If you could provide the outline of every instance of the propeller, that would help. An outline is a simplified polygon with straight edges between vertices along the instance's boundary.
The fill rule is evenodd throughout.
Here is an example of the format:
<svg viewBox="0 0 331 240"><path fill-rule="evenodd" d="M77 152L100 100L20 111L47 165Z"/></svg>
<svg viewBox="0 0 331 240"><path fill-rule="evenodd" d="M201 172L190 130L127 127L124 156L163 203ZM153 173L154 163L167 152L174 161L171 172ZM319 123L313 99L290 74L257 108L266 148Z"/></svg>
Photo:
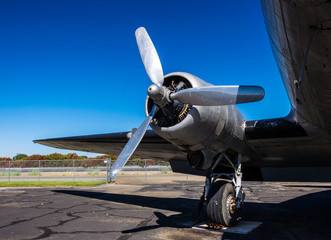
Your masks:
<svg viewBox="0 0 331 240"><path fill-rule="evenodd" d="M135 34L138 47L145 69L150 79L157 87L161 88L164 80L162 66L159 57L153 44L145 28L141 27L136 30ZM135 132L134 132L115 162L110 171L110 178L114 179L124 166L128 160L130 158L142 139L155 113L158 111L159 107L154 105L151 112L144 121Z"/></svg>
<svg viewBox="0 0 331 240"><path fill-rule="evenodd" d="M236 104L253 102L262 100L264 96L264 88L257 86L217 86L196 88L192 88L186 89L170 94L169 97L172 100L177 100L183 103L193 105L208 106L229 105Z"/></svg>
<svg viewBox="0 0 331 240"><path fill-rule="evenodd" d="M144 135L156 111L158 107L155 104L150 114L149 115L139 127L132 135L130 139L118 157L116 161L112 167L110 171L110 179L114 179L124 166L133 153L136 149Z"/></svg>
<svg viewBox="0 0 331 240"><path fill-rule="evenodd" d="M155 104L150 113L144 121L134 133L133 131L130 139L123 149L115 163L110 170L110 176L113 180L121 170L133 153L141 141L153 117L158 110L168 104L176 100L185 104L207 106L227 105L252 102L262 100L264 96L264 92L263 88L256 86L210 86L206 87L182 89L180 84L176 87L176 92L172 92L167 88L163 86L164 80L162 66L159 57L153 44L145 28L141 27L136 30L135 34L138 47L145 69L150 79L153 84L149 87L147 93L150 98L153 99Z"/></svg>
<svg viewBox="0 0 331 240"><path fill-rule="evenodd" d="M159 57L153 44L145 28L141 27L136 30L135 34L138 47L145 69L150 79L153 83L159 87L161 87L163 84L164 79L163 74L162 66Z"/></svg>

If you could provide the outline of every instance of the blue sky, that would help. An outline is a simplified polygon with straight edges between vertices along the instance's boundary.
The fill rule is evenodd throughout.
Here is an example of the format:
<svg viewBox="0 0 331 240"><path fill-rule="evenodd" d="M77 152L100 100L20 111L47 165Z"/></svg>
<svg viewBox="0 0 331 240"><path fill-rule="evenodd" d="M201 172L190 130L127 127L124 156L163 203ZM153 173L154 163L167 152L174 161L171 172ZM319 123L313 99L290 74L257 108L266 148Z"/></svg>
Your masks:
<svg viewBox="0 0 331 240"><path fill-rule="evenodd" d="M139 126L144 119L144 105L147 87L151 84L143 67L137 47L134 32L139 26L144 26L152 39L160 57L164 73L179 71L189 72L215 85L260 85L266 90L266 96L262 102L237 105L247 120L285 116L290 110L289 102L274 59L271 50L259 1L171 1L138 1L118 0L114 1L32 0L28 1L2 0L0 4L0 72L1 93L0 98L0 156L13 156L17 153L35 154L46 154L54 152L66 153L71 151L64 151L31 143L35 139L126 131Z"/></svg>

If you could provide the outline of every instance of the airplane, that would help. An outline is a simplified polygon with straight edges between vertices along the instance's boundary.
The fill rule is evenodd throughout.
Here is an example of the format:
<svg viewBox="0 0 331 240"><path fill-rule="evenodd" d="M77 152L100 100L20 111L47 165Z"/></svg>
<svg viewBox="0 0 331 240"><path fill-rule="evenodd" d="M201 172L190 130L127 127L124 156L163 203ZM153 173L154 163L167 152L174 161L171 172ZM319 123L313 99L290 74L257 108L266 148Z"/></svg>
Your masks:
<svg viewBox="0 0 331 240"><path fill-rule="evenodd" d="M200 202L206 206L206 213L209 221L226 226L233 226L237 221L238 215L243 205L245 195L242 186L242 180L278 180L287 174L289 180L297 180L300 173L295 167L305 167L301 175L302 179L307 181L323 175L323 167L331 167L331 53L331 5L330 1L288 0L262 0L261 3L270 44L291 104L290 113L285 117L250 121L246 121L235 105L263 100L264 88L257 86L215 86L189 73L181 72L173 72L164 76L160 60L153 44L146 30L142 27L137 29L135 34L139 50L144 66L152 84L148 89L145 107L146 120L138 128L128 132L111 133L70 137L35 140L34 142L57 148L109 154L120 154L111 170L111 179L115 178L132 154L136 157L169 160L174 172L204 175L206 179L204 191ZM322 166L316 174L313 169ZM329 171L324 175L329 178Z"/></svg>

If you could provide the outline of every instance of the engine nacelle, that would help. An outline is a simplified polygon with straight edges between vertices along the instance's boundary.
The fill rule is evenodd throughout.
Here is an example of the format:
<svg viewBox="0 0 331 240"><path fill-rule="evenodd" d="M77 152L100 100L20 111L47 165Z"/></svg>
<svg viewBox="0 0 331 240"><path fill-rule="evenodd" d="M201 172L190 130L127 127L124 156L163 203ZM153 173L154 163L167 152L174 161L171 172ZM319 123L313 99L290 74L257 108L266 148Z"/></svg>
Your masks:
<svg viewBox="0 0 331 240"><path fill-rule="evenodd" d="M176 101L163 108L156 113L150 125L153 130L159 135L179 148L183 150L191 153L203 150L209 152L215 152L215 154L231 149L239 153L243 152L245 148L244 135L244 118L234 105L220 106L193 106ZM180 72L175 72L165 76L164 85L172 91L179 91L186 88L197 87L212 86L212 85L191 74ZM147 97L146 102L146 115L150 112L153 105L153 100Z"/></svg>

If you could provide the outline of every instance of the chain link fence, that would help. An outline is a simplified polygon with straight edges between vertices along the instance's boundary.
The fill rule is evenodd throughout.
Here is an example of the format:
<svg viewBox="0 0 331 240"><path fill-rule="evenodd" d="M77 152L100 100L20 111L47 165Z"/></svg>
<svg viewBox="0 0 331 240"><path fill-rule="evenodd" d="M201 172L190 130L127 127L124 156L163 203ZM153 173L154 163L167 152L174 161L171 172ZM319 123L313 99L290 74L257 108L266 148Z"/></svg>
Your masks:
<svg viewBox="0 0 331 240"><path fill-rule="evenodd" d="M7 161L0 161L0 181L103 181L110 182L109 173L110 170L115 161L110 159L70 159L68 160L29 160ZM143 183L148 183L149 178L160 176L173 173L168 162L163 162L146 159L144 160L129 160L126 165L118 175L119 178L125 176L132 177ZM188 175L183 177L185 177L188 184Z"/></svg>

